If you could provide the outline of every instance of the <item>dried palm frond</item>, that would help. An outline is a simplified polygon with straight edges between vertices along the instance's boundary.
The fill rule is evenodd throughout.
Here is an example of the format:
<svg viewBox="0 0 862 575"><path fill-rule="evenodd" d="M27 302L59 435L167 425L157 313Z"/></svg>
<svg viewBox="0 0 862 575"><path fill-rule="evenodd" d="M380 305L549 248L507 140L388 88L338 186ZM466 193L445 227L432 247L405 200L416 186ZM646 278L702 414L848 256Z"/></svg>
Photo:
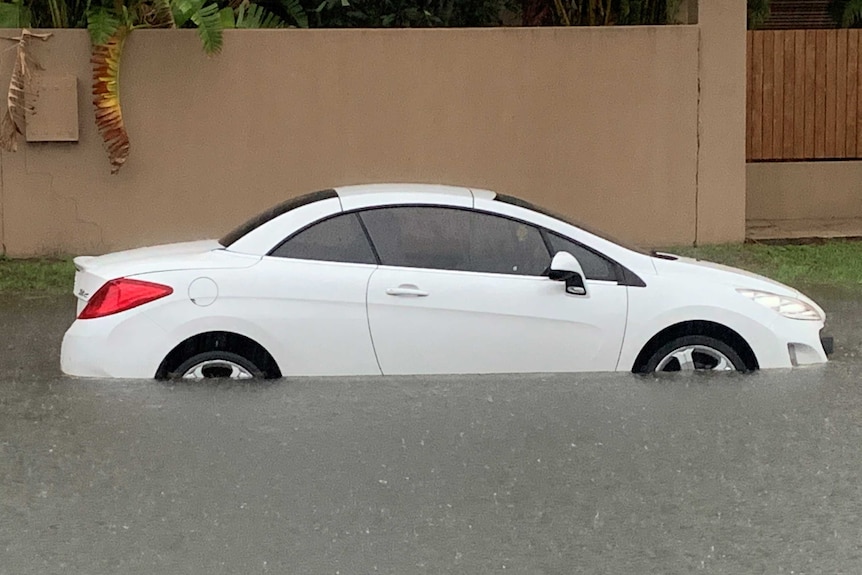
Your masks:
<svg viewBox="0 0 862 575"><path fill-rule="evenodd" d="M173 13L173 9L171 5L171 0L152 0L152 3L144 2L140 2L138 6L139 14L139 21L148 27L159 28L177 28Z"/></svg>
<svg viewBox="0 0 862 575"><path fill-rule="evenodd" d="M29 49L29 43L32 37L45 41L51 33L35 34L26 29L22 29L21 36L9 39L19 41L16 50L16 58L11 77L7 97L7 106L3 117L0 121L0 146L4 151L17 151L17 134L24 134L26 111L33 111L33 102L35 98L35 93L32 88L32 69L42 69L31 55Z"/></svg>
<svg viewBox="0 0 862 575"><path fill-rule="evenodd" d="M112 173L117 173L129 155L130 144L123 120L120 98L119 77L120 64L124 43L129 32L128 28L122 26L103 44L94 46L91 62L93 66L93 91L96 123L107 149L108 157L112 167Z"/></svg>

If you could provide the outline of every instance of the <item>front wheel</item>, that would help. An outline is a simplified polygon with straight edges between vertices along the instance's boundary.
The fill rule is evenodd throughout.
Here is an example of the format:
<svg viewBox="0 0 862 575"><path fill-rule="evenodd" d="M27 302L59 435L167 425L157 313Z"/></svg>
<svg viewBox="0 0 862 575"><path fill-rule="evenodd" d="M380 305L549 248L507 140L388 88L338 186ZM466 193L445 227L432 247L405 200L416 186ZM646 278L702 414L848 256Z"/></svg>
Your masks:
<svg viewBox="0 0 862 575"><path fill-rule="evenodd" d="M186 360L170 376L177 379L194 380L217 379L217 378L242 380L247 379L260 379L265 378L264 372L249 360L235 353L226 351L211 351L197 354Z"/></svg>
<svg viewBox="0 0 862 575"><path fill-rule="evenodd" d="M720 340L708 336L696 335L690 335L677 338L667 343L654 352L645 365L644 372L697 371L746 371L747 367L739 355L732 347Z"/></svg>

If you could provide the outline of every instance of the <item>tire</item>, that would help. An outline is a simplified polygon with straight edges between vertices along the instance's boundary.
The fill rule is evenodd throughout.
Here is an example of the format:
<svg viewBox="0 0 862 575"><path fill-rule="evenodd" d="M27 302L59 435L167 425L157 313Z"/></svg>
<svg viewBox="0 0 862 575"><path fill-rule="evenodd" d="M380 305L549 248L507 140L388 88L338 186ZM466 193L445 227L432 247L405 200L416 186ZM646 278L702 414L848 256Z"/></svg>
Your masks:
<svg viewBox="0 0 862 575"><path fill-rule="evenodd" d="M673 339L663 345L653 353L647 361L643 371L649 373L667 371L747 371L747 367L735 349L722 341L712 337L700 335L689 335Z"/></svg>
<svg viewBox="0 0 862 575"><path fill-rule="evenodd" d="M221 378L226 379L264 379L267 375L251 361L235 353L226 351L210 351L197 354L189 358L178 366L168 377L175 379L181 379L200 380Z"/></svg>

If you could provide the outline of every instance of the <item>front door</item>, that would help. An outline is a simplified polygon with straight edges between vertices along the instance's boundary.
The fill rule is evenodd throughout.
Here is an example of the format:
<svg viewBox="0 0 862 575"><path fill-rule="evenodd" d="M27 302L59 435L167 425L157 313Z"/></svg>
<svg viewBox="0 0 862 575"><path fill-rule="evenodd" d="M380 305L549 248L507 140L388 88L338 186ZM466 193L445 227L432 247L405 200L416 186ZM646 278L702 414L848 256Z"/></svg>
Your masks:
<svg viewBox="0 0 862 575"><path fill-rule="evenodd" d="M417 206L384 208L362 212L362 218L383 264L371 274L367 295L369 326L377 358L383 374L596 371L615 370L624 331L627 311L627 288L611 281L586 279L586 296L566 295L564 285L543 275L552 257L539 230L532 225L495 215L451 208Z"/></svg>

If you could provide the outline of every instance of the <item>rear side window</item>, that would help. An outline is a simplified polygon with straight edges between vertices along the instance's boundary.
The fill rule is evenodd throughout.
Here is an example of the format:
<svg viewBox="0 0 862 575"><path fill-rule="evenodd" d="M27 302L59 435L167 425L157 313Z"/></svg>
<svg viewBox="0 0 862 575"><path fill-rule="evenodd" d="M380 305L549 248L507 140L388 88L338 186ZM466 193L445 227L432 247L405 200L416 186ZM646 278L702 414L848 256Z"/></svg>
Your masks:
<svg viewBox="0 0 862 575"><path fill-rule="evenodd" d="M244 236L265 223L289 211L305 205L322 200L337 197L337 193L333 189L328 189L299 196L283 202L255 216L219 239L219 242L223 247L227 248Z"/></svg>
<svg viewBox="0 0 862 575"><path fill-rule="evenodd" d="M270 253L271 256L286 258L350 263L377 264L376 259L356 214L341 214L313 225L295 234Z"/></svg>
<svg viewBox="0 0 862 575"><path fill-rule="evenodd" d="M560 251L564 251L568 252L576 258L580 264L587 279L594 280L618 281L616 266L610 261L575 242L558 235L552 232L547 232L547 237L552 250L554 254Z"/></svg>
<svg viewBox="0 0 862 575"><path fill-rule="evenodd" d="M361 216L383 264L394 266L534 276L542 275L551 259L538 229L530 225L494 215L458 209L423 206L399 206L363 211Z"/></svg>

